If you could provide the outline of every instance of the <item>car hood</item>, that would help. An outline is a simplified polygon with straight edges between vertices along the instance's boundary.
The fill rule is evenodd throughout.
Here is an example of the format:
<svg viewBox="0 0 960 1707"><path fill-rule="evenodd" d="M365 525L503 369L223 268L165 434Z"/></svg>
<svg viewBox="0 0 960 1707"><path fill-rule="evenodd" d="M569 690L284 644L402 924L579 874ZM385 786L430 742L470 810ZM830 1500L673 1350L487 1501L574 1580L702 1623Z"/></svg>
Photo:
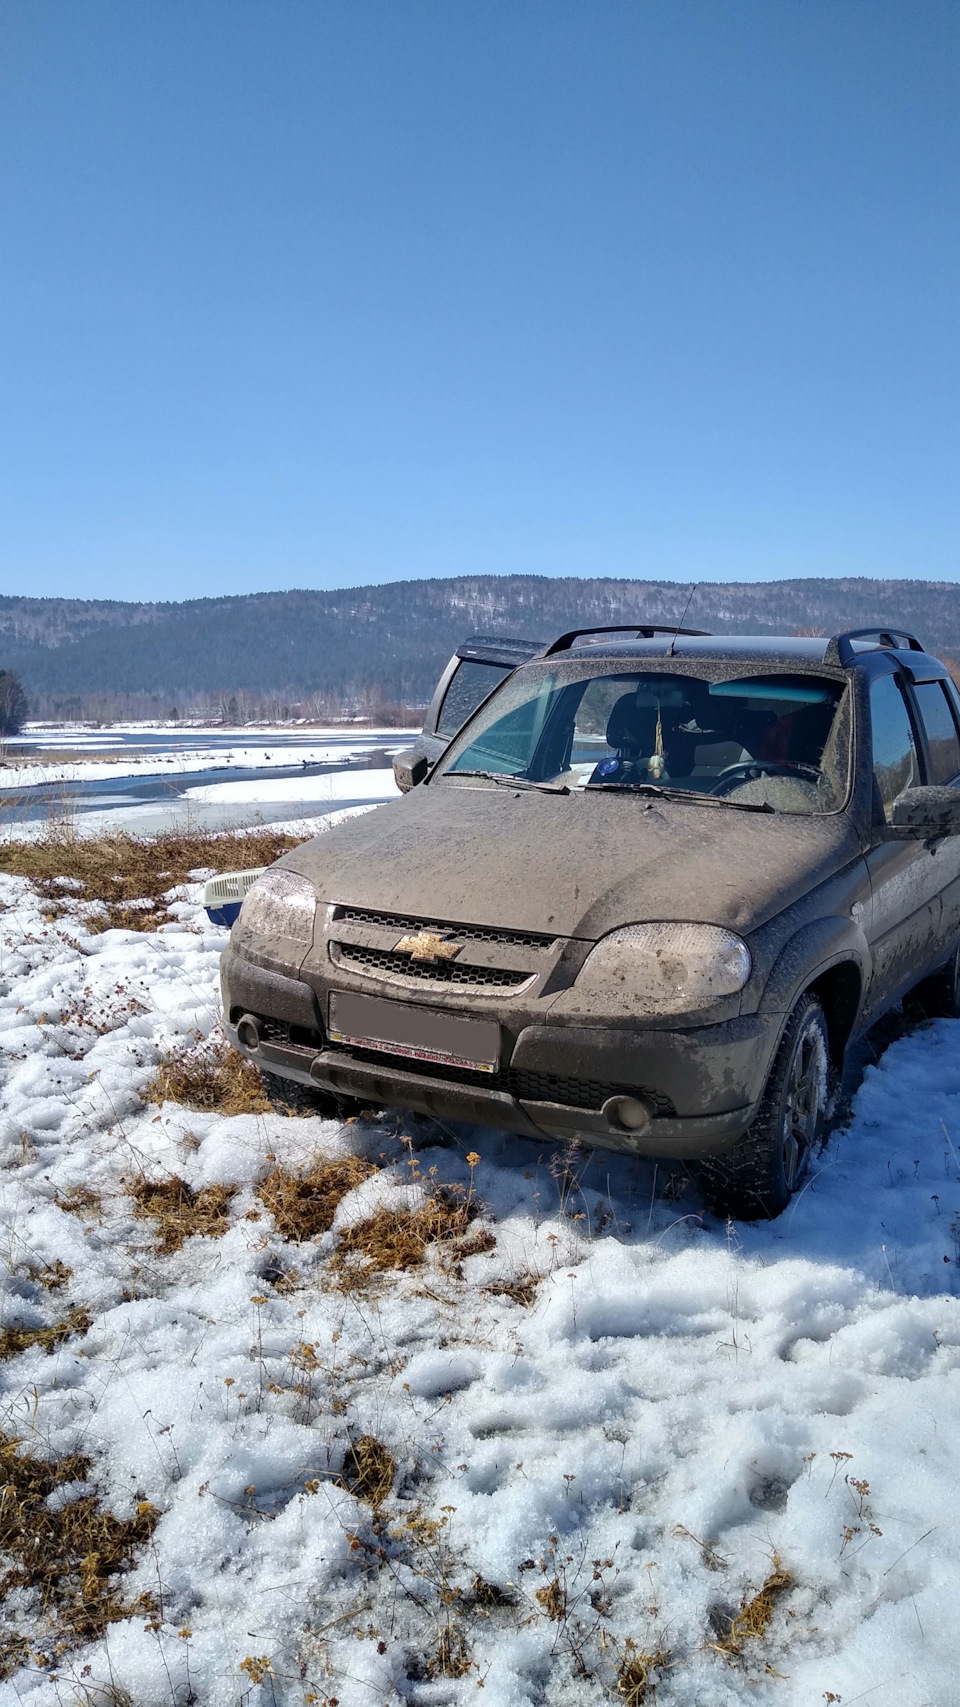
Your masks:
<svg viewBox="0 0 960 1707"><path fill-rule="evenodd" d="M444 784L417 788L400 800L349 820L285 855L280 863L312 880L322 900L432 921L471 923L595 940L621 924L646 920L698 920L749 933L860 853L860 841L846 813L818 816L752 813L729 808L619 794L550 794Z"/></svg>

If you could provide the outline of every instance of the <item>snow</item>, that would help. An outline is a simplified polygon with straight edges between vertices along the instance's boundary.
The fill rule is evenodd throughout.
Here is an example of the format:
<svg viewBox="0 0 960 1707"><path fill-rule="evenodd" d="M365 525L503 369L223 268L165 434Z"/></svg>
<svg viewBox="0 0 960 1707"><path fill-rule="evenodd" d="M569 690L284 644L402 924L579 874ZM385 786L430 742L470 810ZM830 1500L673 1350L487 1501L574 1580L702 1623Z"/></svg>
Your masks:
<svg viewBox="0 0 960 1707"><path fill-rule="evenodd" d="M11 752L29 739L29 744L59 751L65 747L92 756L55 764L35 757L0 768L0 790L15 791L34 786L166 775L177 777L215 769L267 769L303 765L355 763L373 750L400 751L418 731L364 730L345 739L343 730L310 732L318 738L308 743L302 731L276 730L260 743L223 746L223 731L172 730L169 746L125 749L129 731L118 731L118 736L60 731L55 735L33 735L6 743ZM217 744L202 745L204 734L218 736ZM94 755L108 752L115 756L108 758Z"/></svg>
<svg viewBox="0 0 960 1707"><path fill-rule="evenodd" d="M4 1426L42 1456L83 1450L105 1507L124 1518L145 1498L163 1515L123 1595L159 1595L162 1616L125 1618L53 1670L32 1660L0 1686L0 1707L51 1707L66 1700L266 1707L336 1698L342 1707L476 1701L480 1682L486 1707L609 1702L625 1638L671 1656L657 1683L657 1707L797 1707L867 1698L873 1707L947 1707L960 1699L956 1678L960 1448L960 1025L942 1020L901 1037L866 1073L851 1117L788 1212L773 1226L722 1226L649 1167L596 1151L564 1167L556 1146L399 1116L348 1122L202 1113L141 1098L164 1052L216 1032L219 931L206 925L198 881L174 893L175 921L152 934L87 932L78 914L51 921L26 881L0 877L0 1246L4 1326L45 1324L84 1306L92 1325L48 1355L36 1347L1 1364ZM378 1209L422 1204L432 1178L475 1192L494 1245L449 1273L436 1259L356 1293L339 1290L331 1264L341 1232ZM272 1167L359 1153L381 1169L341 1201L332 1231L299 1246L281 1238L255 1189ZM199 1236L161 1256L126 1192L133 1177L235 1186L224 1237ZM399 1466L385 1531L375 1535L369 1508L336 1483L349 1442L367 1434L385 1443ZM711 1646L777 1555L793 1576L766 1633L732 1662ZM451 1617L466 1630L474 1666L461 1677L430 1680L418 1668ZM75 1187L102 1195L102 1219L57 1207ZM514 1604L471 1611L475 1576L500 1587ZM57 1259L73 1271L67 1287L51 1295L32 1276ZM569 1609L557 1622L536 1595L556 1579ZM536 1277L529 1307L487 1287ZM46 1653L43 1616L11 1597Z"/></svg>
<svg viewBox="0 0 960 1707"><path fill-rule="evenodd" d="M345 771L298 778L293 783L288 779L275 779L229 782L190 787L184 791L185 798L199 803L212 804L255 804L290 800L292 787L299 802L312 803L336 799L383 802L400 795L391 768L374 768L360 771Z"/></svg>
<svg viewBox="0 0 960 1707"><path fill-rule="evenodd" d="M189 831L197 827L197 817L182 806L147 805L78 815L70 821L70 836L95 838L119 832L140 837L167 831ZM307 837L317 835L352 817L375 810L377 802L358 804L305 815L298 814L298 801L288 801L289 811L268 820L271 826L291 835ZM49 823L42 819L24 822L14 819L2 825L2 839L7 840L38 840L50 835ZM263 819L253 810L240 827L235 820L245 815L231 814L228 822L203 827L226 836L242 834L243 830L260 826Z"/></svg>

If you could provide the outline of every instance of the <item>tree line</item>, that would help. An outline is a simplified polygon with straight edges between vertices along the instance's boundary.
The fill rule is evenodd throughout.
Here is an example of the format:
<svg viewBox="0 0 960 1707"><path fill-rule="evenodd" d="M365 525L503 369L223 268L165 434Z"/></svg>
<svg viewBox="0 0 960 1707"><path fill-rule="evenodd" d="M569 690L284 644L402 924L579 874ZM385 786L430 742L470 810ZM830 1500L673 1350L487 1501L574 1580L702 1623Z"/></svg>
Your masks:
<svg viewBox="0 0 960 1707"><path fill-rule="evenodd" d="M842 578L693 586L656 580L588 579L490 575L419 581L323 592L301 590L169 603L0 598L0 661L19 678L34 708L88 704L94 700L163 706L152 715L236 699L285 706L422 705L428 698L441 668L456 644L475 631L545 639L574 626L639 622L679 623L718 632L831 633L846 628L890 624L911 629L936 650L960 656L960 589L953 583Z"/></svg>

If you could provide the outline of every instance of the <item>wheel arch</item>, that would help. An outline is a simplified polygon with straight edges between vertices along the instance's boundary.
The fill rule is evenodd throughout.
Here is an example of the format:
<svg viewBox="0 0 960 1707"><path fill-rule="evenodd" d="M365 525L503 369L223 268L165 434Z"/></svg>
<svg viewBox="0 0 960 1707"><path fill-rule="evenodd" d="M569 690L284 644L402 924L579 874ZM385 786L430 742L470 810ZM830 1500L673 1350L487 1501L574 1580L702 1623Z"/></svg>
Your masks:
<svg viewBox="0 0 960 1707"><path fill-rule="evenodd" d="M861 1005L863 989L863 980L860 967L855 961L849 959L840 961L821 973L808 984L807 991L819 1000L826 1020L832 1061L837 1070L841 1067L844 1053L854 1029Z"/></svg>
<svg viewBox="0 0 960 1707"><path fill-rule="evenodd" d="M761 1006L788 1016L804 993L811 992L820 1002L826 1018L832 1060L839 1067L846 1046L857 1025L866 986L869 951L861 929L848 917L834 916L808 922L783 945L767 981Z"/></svg>

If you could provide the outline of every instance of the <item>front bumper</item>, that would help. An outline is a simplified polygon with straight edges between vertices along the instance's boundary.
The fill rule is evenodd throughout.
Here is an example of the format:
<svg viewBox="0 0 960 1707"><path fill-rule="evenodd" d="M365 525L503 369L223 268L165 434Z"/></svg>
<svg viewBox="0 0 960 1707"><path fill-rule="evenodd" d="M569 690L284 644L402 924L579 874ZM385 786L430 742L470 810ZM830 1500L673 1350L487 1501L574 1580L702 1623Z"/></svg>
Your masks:
<svg viewBox="0 0 960 1707"><path fill-rule="evenodd" d="M782 1014L753 1014L686 1030L644 1029L567 1023L525 1024L511 1037L504 1029L506 1059L496 1077L332 1045L327 1041L321 999L307 981L256 966L227 947L221 964L226 1035L245 1057L268 1071L374 1105L399 1107L438 1117L503 1128L534 1138L579 1139L597 1147L654 1158L695 1161L730 1148L751 1124L781 1032ZM616 1094L635 1095L649 1107L649 1119L640 1131L625 1131L600 1111L604 1102ZM236 1022L246 1013L262 1020L257 1047L246 1047L237 1037Z"/></svg>

